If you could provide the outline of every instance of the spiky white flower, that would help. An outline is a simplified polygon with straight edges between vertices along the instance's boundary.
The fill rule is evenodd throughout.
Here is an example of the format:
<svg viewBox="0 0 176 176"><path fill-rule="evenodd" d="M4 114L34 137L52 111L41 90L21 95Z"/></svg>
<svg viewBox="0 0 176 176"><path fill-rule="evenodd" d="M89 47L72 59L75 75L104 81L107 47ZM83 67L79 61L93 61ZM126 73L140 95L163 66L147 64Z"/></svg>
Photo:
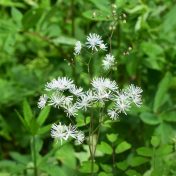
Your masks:
<svg viewBox="0 0 176 176"><path fill-rule="evenodd" d="M74 51L74 55L79 55L81 51L82 47L82 45L80 41L77 41L75 44Z"/></svg>
<svg viewBox="0 0 176 176"><path fill-rule="evenodd" d="M79 107L78 108L77 104L72 104L74 105L70 104L66 106L64 106L64 110L66 113L68 117L74 116L74 118L77 114Z"/></svg>
<svg viewBox="0 0 176 176"><path fill-rule="evenodd" d="M69 90L71 94L72 93L74 95L79 97L83 95L83 88L79 87L81 88L77 88L74 84L73 86L71 86Z"/></svg>
<svg viewBox="0 0 176 176"><path fill-rule="evenodd" d="M58 107L58 108L63 106L65 101L65 96L64 96L60 93L54 92L51 96L49 101L49 105L51 106Z"/></svg>
<svg viewBox="0 0 176 176"><path fill-rule="evenodd" d="M96 91L95 96L95 100L102 102L108 100L109 99L111 95L111 91Z"/></svg>
<svg viewBox="0 0 176 176"><path fill-rule="evenodd" d="M85 136L83 132L81 131L80 130L77 134L76 139L76 141L78 144L82 144L85 138Z"/></svg>
<svg viewBox="0 0 176 176"><path fill-rule="evenodd" d="M63 106L67 106L71 104L72 104L73 98L73 96L66 96L63 103Z"/></svg>
<svg viewBox="0 0 176 176"><path fill-rule="evenodd" d="M107 48L106 44L102 43L99 45L100 49L104 50L108 49Z"/></svg>
<svg viewBox="0 0 176 176"><path fill-rule="evenodd" d="M61 145L62 143L62 141L65 140L65 141L69 139L70 137L76 139L76 141L79 145L80 144L83 142L84 138L84 133L80 131L77 130L76 126L72 126L71 123L69 126L63 125L60 123L57 125L58 124L53 124L51 128L51 137L55 138L56 139L61 141Z"/></svg>
<svg viewBox="0 0 176 176"><path fill-rule="evenodd" d="M61 145L62 144L62 140L67 140L68 139L66 131L67 130L67 126L66 125L62 125L60 122L59 125L55 124L52 125L51 132L51 137L55 138L61 141Z"/></svg>
<svg viewBox="0 0 176 176"><path fill-rule="evenodd" d="M108 89L112 91L114 91L118 89L118 87L115 81L111 81L110 79L106 78L98 77L100 78L94 78L91 83L93 87L96 91L101 91L99 92L104 91L106 91Z"/></svg>
<svg viewBox="0 0 176 176"><path fill-rule="evenodd" d="M124 94L126 93L121 92L123 93L119 93L116 99L116 109L117 109L119 113L124 113L126 116L126 111L129 111L130 105L131 103L128 96L126 95Z"/></svg>
<svg viewBox="0 0 176 176"><path fill-rule="evenodd" d="M46 103L48 98L46 94L45 94L41 96L40 97L38 103L38 107L42 109L45 107Z"/></svg>
<svg viewBox="0 0 176 176"><path fill-rule="evenodd" d="M92 49L93 50L98 51L97 47L100 47L100 45L102 49L105 49L106 46L103 44L103 40L102 39L100 35L99 37L99 35L94 33L92 34L90 33L87 37L87 42L86 43L87 47Z"/></svg>
<svg viewBox="0 0 176 176"><path fill-rule="evenodd" d="M85 110L87 110L87 108L91 106L91 105L95 99L95 95L94 95L93 91L89 90L83 94L79 99L77 103L76 103L79 109L83 109L82 108Z"/></svg>
<svg viewBox="0 0 176 176"><path fill-rule="evenodd" d="M114 56L110 54L106 54L106 55L102 62L104 63L102 63L104 70L108 70L114 66L115 62L115 57Z"/></svg>
<svg viewBox="0 0 176 176"><path fill-rule="evenodd" d="M140 107L142 103L141 94L143 91L140 87L134 86L132 83L127 89L125 92L133 102L134 104L135 102L136 106Z"/></svg>
<svg viewBox="0 0 176 176"><path fill-rule="evenodd" d="M116 110L114 109L110 109L109 111L108 109L108 114L110 117L110 119L115 120L117 120L119 116Z"/></svg>
<svg viewBox="0 0 176 176"><path fill-rule="evenodd" d="M45 89L48 91L54 90L63 91L69 89L72 85L73 87L73 81L70 79L66 77L58 77L58 79L54 79L50 82L45 85Z"/></svg>

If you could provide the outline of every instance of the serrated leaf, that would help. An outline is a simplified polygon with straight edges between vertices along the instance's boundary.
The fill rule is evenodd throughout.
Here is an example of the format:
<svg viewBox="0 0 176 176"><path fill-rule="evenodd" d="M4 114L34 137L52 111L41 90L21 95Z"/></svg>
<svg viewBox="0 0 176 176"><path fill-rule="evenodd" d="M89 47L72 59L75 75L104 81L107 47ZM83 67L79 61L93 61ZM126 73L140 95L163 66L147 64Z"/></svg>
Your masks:
<svg viewBox="0 0 176 176"><path fill-rule="evenodd" d="M131 144L125 141L121 142L116 148L115 151L118 155L118 153L122 153L125 152L125 151L130 149L131 148Z"/></svg>

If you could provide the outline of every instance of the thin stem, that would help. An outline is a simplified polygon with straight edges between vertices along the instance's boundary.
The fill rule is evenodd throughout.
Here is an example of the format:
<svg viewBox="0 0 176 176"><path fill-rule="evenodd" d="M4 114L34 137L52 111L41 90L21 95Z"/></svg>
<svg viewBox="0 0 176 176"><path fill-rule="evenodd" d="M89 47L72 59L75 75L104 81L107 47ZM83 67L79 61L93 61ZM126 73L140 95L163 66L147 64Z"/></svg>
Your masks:
<svg viewBox="0 0 176 176"><path fill-rule="evenodd" d="M37 173L37 162L36 149L35 136L34 134L32 137L32 150L33 156L34 170L34 176L35 176L39 175Z"/></svg>

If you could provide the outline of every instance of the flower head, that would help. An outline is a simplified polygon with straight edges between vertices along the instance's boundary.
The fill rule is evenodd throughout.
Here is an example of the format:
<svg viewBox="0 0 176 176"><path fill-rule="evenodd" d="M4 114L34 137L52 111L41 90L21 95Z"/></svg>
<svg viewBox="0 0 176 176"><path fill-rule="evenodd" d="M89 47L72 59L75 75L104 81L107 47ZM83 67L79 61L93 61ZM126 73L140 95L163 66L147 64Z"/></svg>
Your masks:
<svg viewBox="0 0 176 176"><path fill-rule="evenodd" d="M113 55L109 54L107 54L103 60L103 63L102 63L104 70L108 70L113 67L111 66L114 66L115 62L115 57Z"/></svg>
<svg viewBox="0 0 176 176"><path fill-rule="evenodd" d="M82 47L82 45L80 41L77 41L74 48L74 55L79 55L81 51Z"/></svg>
<svg viewBox="0 0 176 176"><path fill-rule="evenodd" d="M49 101L49 105L51 106L58 107L58 108L63 106L65 103L64 104L65 100L65 96L60 93L56 92L54 92L51 96Z"/></svg>
<svg viewBox="0 0 176 176"><path fill-rule="evenodd" d="M94 33L92 34L90 33L87 37L87 42L86 43L87 47L92 49L93 50L98 51L97 47L101 47L99 48L105 50L106 48L105 44L104 44L102 39L100 35L99 37L99 35Z"/></svg>
<svg viewBox="0 0 176 176"><path fill-rule="evenodd" d="M110 119L115 120L117 120L119 116L116 110L114 109L110 109L109 111L108 109L108 114L110 118Z"/></svg>
<svg viewBox="0 0 176 176"><path fill-rule="evenodd" d="M38 103L38 107L42 109L45 107L46 103L48 98L46 94L45 94L41 96L40 97Z"/></svg>

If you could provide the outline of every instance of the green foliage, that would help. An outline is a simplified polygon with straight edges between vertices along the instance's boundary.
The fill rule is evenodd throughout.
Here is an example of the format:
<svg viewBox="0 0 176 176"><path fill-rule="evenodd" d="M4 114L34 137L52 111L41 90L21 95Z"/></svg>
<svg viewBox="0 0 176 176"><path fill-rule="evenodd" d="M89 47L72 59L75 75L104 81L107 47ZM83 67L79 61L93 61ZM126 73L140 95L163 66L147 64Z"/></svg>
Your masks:
<svg viewBox="0 0 176 176"><path fill-rule="evenodd" d="M74 145L73 141L61 144L53 141L50 136L51 124L64 121L69 124L71 120L82 130L87 133L90 123L90 117L84 112L75 119L67 119L63 111L56 111L47 107L40 111L37 107L37 101L42 92L42 88L46 82L57 76L67 76L72 78L78 85L84 87L87 91L89 80L88 75L82 71L87 68L87 61L83 56L74 57L73 50L74 45L77 40L84 40L89 33L97 33L109 42L111 34L112 52L117 59L117 68L113 71L106 74L101 69L100 59L102 55L96 55L91 67L93 73L97 76L102 75L111 77L118 82L120 89L125 85L133 83L143 87L143 106L139 109L135 108L126 116L120 116L118 121L107 120L101 124L101 129L99 133L99 142L95 134L92 146L96 149L93 169L94 175L105 176L121 175L126 176L165 176L176 176L175 152L176 148L176 78L176 48L175 44L176 32L176 5L171 1L153 0L155 1L119 0L113 1L116 6L115 11L119 16L114 31L110 30L114 24L113 22L111 1L103 0L88 0L56 1L46 0L42 1L26 0L0 0L0 74L0 176L23 175L29 176L34 175L35 168L37 168L37 175L59 176L88 175L92 172L92 166L87 139L82 146ZM93 110L95 124L97 125L98 112ZM99 131L94 127L95 132Z"/></svg>

